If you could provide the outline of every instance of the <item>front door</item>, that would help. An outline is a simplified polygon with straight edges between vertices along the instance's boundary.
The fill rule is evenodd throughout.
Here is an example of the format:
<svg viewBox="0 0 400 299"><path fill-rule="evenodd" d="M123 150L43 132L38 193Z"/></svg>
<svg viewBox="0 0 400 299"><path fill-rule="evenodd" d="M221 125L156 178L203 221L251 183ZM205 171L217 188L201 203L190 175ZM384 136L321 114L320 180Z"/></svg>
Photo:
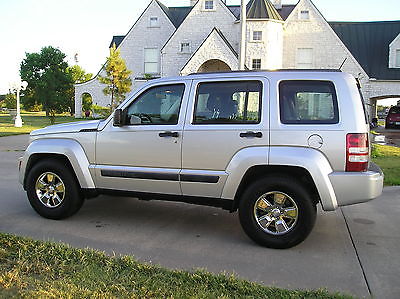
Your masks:
<svg viewBox="0 0 400 299"><path fill-rule="evenodd" d="M96 148L96 187L101 188L151 193L180 194L179 174L181 167L181 155L182 135L185 107L190 87L190 81L181 82L169 83L165 85L157 85L146 89L123 107L126 117L126 124L121 127L113 126L112 121L98 134Z"/></svg>

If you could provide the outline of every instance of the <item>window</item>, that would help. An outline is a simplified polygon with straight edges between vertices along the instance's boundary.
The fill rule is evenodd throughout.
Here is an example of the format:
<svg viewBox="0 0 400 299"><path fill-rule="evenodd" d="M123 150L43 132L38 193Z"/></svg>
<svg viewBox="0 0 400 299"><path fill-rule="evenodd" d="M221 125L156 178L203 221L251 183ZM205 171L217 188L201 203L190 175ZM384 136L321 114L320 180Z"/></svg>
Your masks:
<svg viewBox="0 0 400 299"><path fill-rule="evenodd" d="M151 74L158 73L159 53L158 49L156 48L145 48L144 51L144 73L147 74Z"/></svg>
<svg viewBox="0 0 400 299"><path fill-rule="evenodd" d="M396 49L395 64L396 67L400 67L400 49Z"/></svg>
<svg viewBox="0 0 400 299"><path fill-rule="evenodd" d="M235 82L219 82L201 83L198 88L197 92L194 119L194 124L253 124L260 123L261 115L261 104L262 84L258 81L237 81Z"/></svg>
<svg viewBox="0 0 400 299"><path fill-rule="evenodd" d="M253 59L252 62L252 69L255 70L260 70L261 68L261 59Z"/></svg>
<svg viewBox="0 0 400 299"><path fill-rule="evenodd" d="M296 80L291 81L282 81L279 85L280 117L283 124L333 124L338 123L338 109L335 88L332 82L326 81Z"/></svg>
<svg viewBox="0 0 400 299"><path fill-rule="evenodd" d="M253 41L261 41L262 39L262 31L254 31L253 34Z"/></svg>
<svg viewBox="0 0 400 299"><path fill-rule="evenodd" d="M313 67L313 49L311 48L298 48L297 51L297 68L304 69L309 69Z"/></svg>
<svg viewBox="0 0 400 299"><path fill-rule="evenodd" d="M214 1L210 0L211 1L206 0L204 6L205 10L213 10L214 8Z"/></svg>
<svg viewBox="0 0 400 299"><path fill-rule="evenodd" d="M300 19L303 20L309 20L310 17L309 12L308 10L304 10L300 11Z"/></svg>
<svg viewBox="0 0 400 299"><path fill-rule="evenodd" d="M127 109L127 123L133 125L140 125L177 124L178 120L181 103L183 96L185 87L184 84L178 84L174 85L168 85L153 87L141 94Z"/></svg>
<svg viewBox="0 0 400 299"><path fill-rule="evenodd" d="M180 44L180 52L183 53L190 53L190 43L188 42L184 42Z"/></svg>
<svg viewBox="0 0 400 299"><path fill-rule="evenodd" d="M150 17L150 27L159 27L158 17Z"/></svg>

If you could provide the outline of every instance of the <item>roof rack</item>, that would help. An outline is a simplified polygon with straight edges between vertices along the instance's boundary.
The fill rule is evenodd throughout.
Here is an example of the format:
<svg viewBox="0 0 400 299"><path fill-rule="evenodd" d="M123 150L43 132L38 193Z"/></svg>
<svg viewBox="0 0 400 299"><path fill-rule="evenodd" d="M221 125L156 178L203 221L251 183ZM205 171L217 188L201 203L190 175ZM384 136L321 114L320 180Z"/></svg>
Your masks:
<svg viewBox="0 0 400 299"><path fill-rule="evenodd" d="M339 69L277 69L275 70L241 70L225 71L205 72L191 73L187 75L190 76L194 75L211 74L221 74L228 73L226 74L233 73L246 73L253 72L251 73L268 72L343 72Z"/></svg>

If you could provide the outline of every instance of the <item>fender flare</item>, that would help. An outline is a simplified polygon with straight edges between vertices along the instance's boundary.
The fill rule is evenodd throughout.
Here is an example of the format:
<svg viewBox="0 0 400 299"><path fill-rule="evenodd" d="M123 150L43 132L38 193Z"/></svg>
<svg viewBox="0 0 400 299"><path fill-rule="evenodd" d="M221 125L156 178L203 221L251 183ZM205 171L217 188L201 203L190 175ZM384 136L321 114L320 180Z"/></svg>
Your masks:
<svg viewBox="0 0 400 299"><path fill-rule="evenodd" d="M269 165L297 166L306 169L311 176L319 194L323 210L328 211L334 211L338 206L335 192L328 175L333 172L332 168L326 157L319 151L315 149L303 147L287 147L279 146L270 148L270 154Z"/></svg>
<svg viewBox="0 0 400 299"><path fill-rule="evenodd" d="M81 187L85 189L94 189L95 185L89 170L89 166L90 164L83 148L77 141L70 139L49 138L47 139L39 139L32 141L26 150L22 161L21 170L24 170L20 174L20 180L22 179L24 184L26 173L26 169L32 156L38 154L43 154L50 155L52 154L65 156L70 163Z"/></svg>
<svg viewBox="0 0 400 299"><path fill-rule="evenodd" d="M263 165L268 166L289 166L305 169L310 175L319 194L323 210L328 211L334 211L338 206L336 196L333 187L329 178L329 174L333 172L332 168L325 156L319 151L314 149L302 147L293 147L278 146L274 147L251 147L238 151L231 160L226 169L228 177L223 189L222 196L223 199L229 199L233 200L244 175L251 167Z"/></svg>

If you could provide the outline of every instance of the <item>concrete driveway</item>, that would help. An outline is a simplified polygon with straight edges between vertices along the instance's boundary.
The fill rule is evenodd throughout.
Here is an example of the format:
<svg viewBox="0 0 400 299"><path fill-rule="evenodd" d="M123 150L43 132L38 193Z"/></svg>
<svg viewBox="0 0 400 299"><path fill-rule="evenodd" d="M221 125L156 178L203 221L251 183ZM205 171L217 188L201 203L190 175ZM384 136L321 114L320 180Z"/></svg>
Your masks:
<svg viewBox="0 0 400 299"><path fill-rule="evenodd" d="M41 218L30 207L25 194L17 180L17 157L21 156L28 140L28 136L0 137L0 231L42 240L60 241L76 247L89 247L112 253L133 255L140 261L157 264L174 269L185 269L202 268L212 272L234 273L240 277L268 285L287 288L326 288L331 291L343 292L361 297L400 298L400 216L400 187L385 188L384 194L376 201L344 208L328 213L320 212L314 230L306 241L294 248L286 250L276 250L263 248L250 241L241 229L237 215L219 209L186 204L155 201L145 202L130 198L100 197L86 202L78 214L64 221L54 221Z"/></svg>

